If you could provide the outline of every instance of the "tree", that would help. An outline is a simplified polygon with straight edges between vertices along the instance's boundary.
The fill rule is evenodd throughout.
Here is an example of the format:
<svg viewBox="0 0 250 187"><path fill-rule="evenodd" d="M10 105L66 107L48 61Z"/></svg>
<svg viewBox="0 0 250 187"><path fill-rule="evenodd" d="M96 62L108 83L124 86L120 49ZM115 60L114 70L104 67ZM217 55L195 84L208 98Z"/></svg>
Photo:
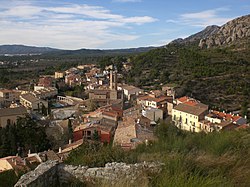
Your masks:
<svg viewBox="0 0 250 187"><path fill-rule="evenodd" d="M248 115L248 101L245 99L241 105L241 114L243 117Z"/></svg>
<svg viewBox="0 0 250 187"><path fill-rule="evenodd" d="M46 108L44 104L42 104L42 114L45 116L49 115L48 114L47 108Z"/></svg>
<svg viewBox="0 0 250 187"><path fill-rule="evenodd" d="M68 119L68 129L69 139L71 139L72 141L73 137L73 130L72 123L70 119Z"/></svg>
<svg viewBox="0 0 250 187"><path fill-rule="evenodd" d="M22 118L18 118L17 123L18 124L12 124L0 129L0 139L1 137L0 146L0 157L2 157L10 155L14 155L17 153L27 153L29 149L30 150L34 152L38 152L46 150L51 147L50 146L50 145L45 132L45 128L40 126L29 117L26 117Z"/></svg>
<svg viewBox="0 0 250 187"><path fill-rule="evenodd" d="M50 100L48 103L48 107L47 111L49 115L51 114L51 110L52 104Z"/></svg>
<svg viewBox="0 0 250 187"><path fill-rule="evenodd" d="M96 101L95 103L93 100L89 100L87 104L87 107L89 111L94 111L97 107Z"/></svg>
<svg viewBox="0 0 250 187"><path fill-rule="evenodd" d="M97 130L94 130L93 136L93 140L98 141L100 140L100 136Z"/></svg>

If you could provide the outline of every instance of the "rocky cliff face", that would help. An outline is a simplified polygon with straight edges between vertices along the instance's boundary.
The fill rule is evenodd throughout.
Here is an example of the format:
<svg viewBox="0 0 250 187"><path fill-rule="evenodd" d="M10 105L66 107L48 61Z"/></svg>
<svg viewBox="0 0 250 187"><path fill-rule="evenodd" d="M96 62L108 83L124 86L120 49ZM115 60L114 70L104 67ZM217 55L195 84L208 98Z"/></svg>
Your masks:
<svg viewBox="0 0 250 187"><path fill-rule="evenodd" d="M211 36L215 33L220 29L220 27L215 25L212 25L205 28L205 29L184 39L180 38L177 39L171 42L173 44L187 44L197 42L199 42L201 39L206 38Z"/></svg>
<svg viewBox="0 0 250 187"><path fill-rule="evenodd" d="M238 41L239 39L246 38L250 37L250 15L246 15L235 19L228 22L224 25L222 26L215 32L211 35L200 40L199 45L199 47L204 48L210 48L214 46L230 45Z"/></svg>

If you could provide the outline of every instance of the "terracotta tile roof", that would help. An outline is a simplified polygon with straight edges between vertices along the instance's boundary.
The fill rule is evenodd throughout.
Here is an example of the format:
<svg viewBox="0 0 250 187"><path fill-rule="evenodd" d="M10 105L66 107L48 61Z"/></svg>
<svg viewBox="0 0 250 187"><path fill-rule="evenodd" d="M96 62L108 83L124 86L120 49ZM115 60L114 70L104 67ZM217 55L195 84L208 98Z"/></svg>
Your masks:
<svg viewBox="0 0 250 187"><path fill-rule="evenodd" d="M150 98L152 98L148 95L144 95L146 96L142 96L138 97L138 100L146 100Z"/></svg>
<svg viewBox="0 0 250 187"><path fill-rule="evenodd" d="M147 101L161 102L167 100L168 97L167 96L163 96L156 98L152 97L148 95L140 97L139 96L138 100L146 100L144 101L149 100Z"/></svg>
<svg viewBox="0 0 250 187"><path fill-rule="evenodd" d="M223 121L220 123L216 125L220 126L223 127L223 128L229 125L232 125L232 122L228 121Z"/></svg>
<svg viewBox="0 0 250 187"><path fill-rule="evenodd" d="M8 93L13 91L12 90L6 89L0 89L0 92L4 93Z"/></svg>
<svg viewBox="0 0 250 187"><path fill-rule="evenodd" d="M68 152L78 147L83 144L83 139L81 139L77 141L70 144L65 145L63 148L62 153Z"/></svg>
<svg viewBox="0 0 250 187"><path fill-rule="evenodd" d="M199 116L201 114L207 111L207 109L203 107L193 106L192 106L185 104L180 104L176 106L175 105L174 109L180 111L195 115Z"/></svg>
<svg viewBox="0 0 250 187"><path fill-rule="evenodd" d="M24 107L19 107L15 108L8 108L0 109L0 117L7 116L19 115L23 115L28 114L26 108Z"/></svg>
<svg viewBox="0 0 250 187"><path fill-rule="evenodd" d="M237 129L246 129L250 127L248 125L244 124L245 125L241 125L236 128Z"/></svg>
<svg viewBox="0 0 250 187"><path fill-rule="evenodd" d="M32 164L35 163L40 163L40 162L36 156L32 156L24 158L30 163Z"/></svg>
<svg viewBox="0 0 250 187"><path fill-rule="evenodd" d="M26 100L32 103L39 101L40 100L33 95L34 94L28 93L26 94L24 94L19 97L21 97Z"/></svg>
<svg viewBox="0 0 250 187"><path fill-rule="evenodd" d="M176 99L181 102L185 102L188 101L189 97L186 96Z"/></svg>
<svg viewBox="0 0 250 187"><path fill-rule="evenodd" d="M186 96L182 97L178 99L177 100L182 103L184 103L191 106L195 106L196 104L201 103L199 101L193 98L187 97L189 96Z"/></svg>
<svg viewBox="0 0 250 187"><path fill-rule="evenodd" d="M112 117L117 117L117 112L111 110L109 111L105 111L101 114Z"/></svg>
<svg viewBox="0 0 250 187"><path fill-rule="evenodd" d="M222 112L216 111L212 110L214 111L211 111L211 114L214 114L215 117L222 119L229 120L227 121L231 120L229 121L233 120L231 121L236 121L240 119L241 117L242 116L237 116L230 114Z"/></svg>
<svg viewBox="0 0 250 187"><path fill-rule="evenodd" d="M13 169L13 170L18 171L26 171L30 169L26 166L26 165L24 161L23 161L21 157L17 156L7 156L9 157L1 158L0 160L5 160L10 164Z"/></svg>
<svg viewBox="0 0 250 187"><path fill-rule="evenodd" d="M111 91L109 90L91 90L90 93L93 93L97 95L105 95Z"/></svg>

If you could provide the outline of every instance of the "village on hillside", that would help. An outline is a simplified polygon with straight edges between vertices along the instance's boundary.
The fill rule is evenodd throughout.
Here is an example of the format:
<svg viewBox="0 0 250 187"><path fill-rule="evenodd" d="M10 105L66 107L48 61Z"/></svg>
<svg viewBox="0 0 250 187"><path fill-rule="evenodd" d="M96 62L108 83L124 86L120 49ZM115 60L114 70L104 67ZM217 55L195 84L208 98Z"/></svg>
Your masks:
<svg viewBox="0 0 250 187"><path fill-rule="evenodd" d="M246 116L240 116L239 113L221 111L209 109L209 106L194 98L186 96L176 97L176 85L172 84L165 85L161 85L161 90L144 90L132 85L125 84L123 80L123 75L118 72L115 66L108 66L103 70L94 64L88 64L70 68L63 72L55 72L54 75L48 76L49 75L39 77L39 81L27 88L20 86L13 90L0 88L0 128L5 128L17 124L20 119L25 118L29 118L36 122L39 126L45 127L47 136L52 146L50 150L45 150L41 152L34 150L24 150L21 155L17 149L17 155L9 155L0 159L0 172L8 170L20 171L19 170L29 171L42 162L49 160L53 160L64 161L71 151L75 149L85 142L99 141L104 144L110 144L119 146L126 150L135 149L139 144L148 143L158 138L153 134L158 123L163 120L174 125L180 129L197 133L199 132L210 133L216 131L228 131L248 128ZM123 68L127 71L132 67L128 64L124 63Z"/></svg>

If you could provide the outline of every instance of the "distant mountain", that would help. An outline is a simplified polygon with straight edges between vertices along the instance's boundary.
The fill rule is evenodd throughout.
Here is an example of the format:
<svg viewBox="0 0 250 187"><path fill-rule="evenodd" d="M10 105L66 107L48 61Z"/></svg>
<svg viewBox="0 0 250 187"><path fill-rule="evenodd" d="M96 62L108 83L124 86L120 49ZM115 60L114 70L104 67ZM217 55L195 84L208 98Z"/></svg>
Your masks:
<svg viewBox="0 0 250 187"><path fill-rule="evenodd" d="M0 55L30 55L39 54L58 55L89 55L93 56L104 55L126 54L139 53L146 52L150 50L156 48L154 47L141 47L137 48L121 49L106 50L94 49L89 49L69 50L64 50L46 47L39 47L20 45L1 45L0 48Z"/></svg>
<svg viewBox="0 0 250 187"><path fill-rule="evenodd" d="M112 49L108 50L94 49L88 49L70 50L62 50L54 52L51 52L47 54L49 55L78 55L93 56L110 55L114 55L119 54L117 55L126 54L131 54L147 52L152 49L154 49L157 47L138 47L140 48L136 48L120 49Z"/></svg>
<svg viewBox="0 0 250 187"><path fill-rule="evenodd" d="M188 44L192 43L199 42L201 39L206 38L213 35L215 33L220 29L220 27L215 25L214 25L206 27L204 30L203 30L186 38L182 39L183 38L179 38L169 43L172 44Z"/></svg>
<svg viewBox="0 0 250 187"><path fill-rule="evenodd" d="M240 41L242 42L245 39L250 39L250 13L249 15L243 16L232 20L228 22L219 28L217 31L210 35L201 39L199 43L199 47L204 48L209 48L215 46L219 46L226 45L235 44Z"/></svg>
<svg viewBox="0 0 250 187"><path fill-rule="evenodd" d="M37 54L41 54L51 52L59 51L59 49L57 49L46 47L36 47L32 46L18 45L1 45L0 48L0 55L7 55L5 54L14 55L22 55Z"/></svg>

